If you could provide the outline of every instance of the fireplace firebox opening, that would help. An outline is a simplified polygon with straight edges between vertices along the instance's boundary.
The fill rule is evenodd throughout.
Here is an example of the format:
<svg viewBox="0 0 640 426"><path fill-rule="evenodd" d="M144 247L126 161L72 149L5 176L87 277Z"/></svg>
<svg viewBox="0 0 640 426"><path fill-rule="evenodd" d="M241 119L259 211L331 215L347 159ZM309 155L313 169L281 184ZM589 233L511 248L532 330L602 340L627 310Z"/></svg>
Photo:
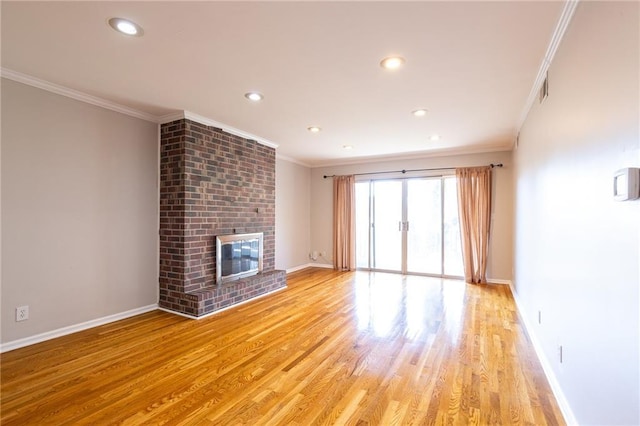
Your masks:
<svg viewBox="0 0 640 426"><path fill-rule="evenodd" d="M223 235L216 237L216 283L219 285L223 283L258 274L263 270L263 232L258 233Z"/></svg>

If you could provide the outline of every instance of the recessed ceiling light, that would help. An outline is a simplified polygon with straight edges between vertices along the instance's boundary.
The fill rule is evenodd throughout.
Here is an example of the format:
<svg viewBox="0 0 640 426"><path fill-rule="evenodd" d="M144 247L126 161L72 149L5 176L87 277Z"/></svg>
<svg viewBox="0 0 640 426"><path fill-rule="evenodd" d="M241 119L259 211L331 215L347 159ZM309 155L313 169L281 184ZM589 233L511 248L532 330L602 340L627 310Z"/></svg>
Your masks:
<svg viewBox="0 0 640 426"><path fill-rule="evenodd" d="M245 98L255 102L261 101L264 97L261 93L255 92L249 92L244 94Z"/></svg>
<svg viewBox="0 0 640 426"><path fill-rule="evenodd" d="M441 136L437 134L434 134L430 136L429 140L432 141L439 141L441 138Z"/></svg>
<svg viewBox="0 0 640 426"><path fill-rule="evenodd" d="M312 133L317 133L321 131L321 128L317 126L311 126L307 128L308 131Z"/></svg>
<svg viewBox="0 0 640 426"><path fill-rule="evenodd" d="M425 116L427 114L427 110L425 109L419 109L412 111L412 114L417 117Z"/></svg>
<svg viewBox="0 0 640 426"><path fill-rule="evenodd" d="M352 145L343 145L343 147L342 148L346 150L350 150L354 148L353 147Z"/></svg>
<svg viewBox="0 0 640 426"><path fill-rule="evenodd" d="M398 56L390 56L392 57L387 57L383 59L380 63L380 66L386 69L393 70L400 68L405 62L405 58Z"/></svg>
<svg viewBox="0 0 640 426"><path fill-rule="evenodd" d="M144 32L142 28L137 24L129 20L121 18L111 18L108 22L111 27L115 30L123 34L131 36L142 36Z"/></svg>

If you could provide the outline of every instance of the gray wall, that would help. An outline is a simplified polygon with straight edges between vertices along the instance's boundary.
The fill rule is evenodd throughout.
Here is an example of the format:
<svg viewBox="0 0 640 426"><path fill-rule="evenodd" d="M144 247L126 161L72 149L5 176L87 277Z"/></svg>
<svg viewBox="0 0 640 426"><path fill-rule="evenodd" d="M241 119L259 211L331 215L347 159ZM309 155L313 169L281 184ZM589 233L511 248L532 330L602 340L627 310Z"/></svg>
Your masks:
<svg viewBox="0 0 640 426"><path fill-rule="evenodd" d="M310 263L308 256L310 248L310 168L276 157L276 164L276 264L276 269L289 269Z"/></svg>
<svg viewBox="0 0 640 426"><path fill-rule="evenodd" d="M2 78L2 189L2 342L8 342L157 303L158 227L158 148L157 125L11 81ZM15 307L29 304L30 320L15 323Z"/></svg>
<svg viewBox="0 0 640 426"><path fill-rule="evenodd" d="M359 173L445 167L457 167L487 165L491 163L504 163L504 168L494 169L492 217L492 230L487 273L489 279L509 281L512 275L512 217L513 213L511 155L508 151L482 154L434 157L428 158L387 161L373 163L313 168L311 175L311 251L326 251L327 257L318 259L318 263L332 263L332 208L333 204L332 191L332 179L323 179L323 175L341 175ZM426 173L414 173L410 176L422 176Z"/></svg>
<svg viewBox="0 0 640 426"><path fill-rule="evenodd" d="M521 132L520 143L515 152L515 287L522 310L567 401L579 424L640 424L639 363L640 201L615 202L612 196L614 171L624 167L640 167L639 26L640 3L635 2L580 2L563 41L549 70L549 98L533 107ZM558 348L563 347L563 363L559 361ZM538 324L538 310L543 320Z"/></svg>

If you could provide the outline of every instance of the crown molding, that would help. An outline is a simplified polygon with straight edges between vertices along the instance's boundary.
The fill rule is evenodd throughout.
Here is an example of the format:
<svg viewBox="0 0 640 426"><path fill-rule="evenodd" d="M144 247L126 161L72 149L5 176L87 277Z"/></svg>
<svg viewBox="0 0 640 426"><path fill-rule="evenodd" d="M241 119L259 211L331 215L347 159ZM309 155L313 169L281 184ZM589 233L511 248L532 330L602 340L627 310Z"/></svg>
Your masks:
<svg viewBox="0 0 640 426"><path fill-rule="evenodd" d="M22 73L5 68L0 68L0 75L1 77L63 96L86 103L137 118L147 121L153 122L157 122L158 118L151 114L121 105L111 101L59 85Z"/></svg>
<svg viewBox="0 0 640 426"><path fill-rule="evenodd" d="M176 111L178 112L173 112L168 114L157 117L157 123L159 124L163 124L182 119L186 118L185 117L184 111Z"/></svg>
<svg viewBox="0 0 640 426"><path fill-rule="evenodd" d="M161 124L184 118L214 127L219 128L228 133L248 139L253 140L263 145L276 149L279 148L277 144L265 139L233 127L208 118L188 111L180 111L167 114L162 116L158 116L128 107L119 104L96 96L91 95L34 77L26 74L2 67L0 70L1 77L34 87L79 101L124 114L130 116L155 123Z"/></svg>
<svg viewBox="0 0 640 426"><path fill-rule="evenodd" d="M329 161L321 163L314 163L310 168L338 167L341 166L378 163L392 161L396 161L422 159L430 158L454 156L472 155L499 152L508 152L513 148L508 144L501 144L484 147L474 148L461 148L445 149L428 152L420 152L406 153L395 155L385 155L370 157L363 157L351 159L333 161Z"/></svg>
<svg viewBox="0 0 640 426"><path fill-rule="evenodd" d="M312 166L299 160L276 153L276 159L278 159L292 163L309 168L312 168Z"/></svg>
<svg viewBox="0 0 640 426"><path fill-rule="evenodd" d="M277 149L279 145L268 140L225 124L189 111L185 110L165 115L157 118L157 123L162 124L181 119L188 119L212 127L219 128L227 133L229 133L246 139L253 140L260 144L276 149Z"/></svg>
<svg viewBox="0 0 640 426"><path fill-rule="evenodd" d="M516 128L519 132L525 121L535 101L538 97L538 92L547 75L550 66L557 50L564 36L573 16L579 0L568 0L565 4L553 33L548 47L539 69L538 73L532 87L522 112L518 120Z"/></svg>
<svg viewBox="0 0 640 426"><path fill-rule="evenodd" d="M185 118L191 120L199 122L210 126L219 128L228 133L248 139L253 140L263 145L276 149L278 148L278 144L244 131L197 114L188 111L184 111Z"/></svg>

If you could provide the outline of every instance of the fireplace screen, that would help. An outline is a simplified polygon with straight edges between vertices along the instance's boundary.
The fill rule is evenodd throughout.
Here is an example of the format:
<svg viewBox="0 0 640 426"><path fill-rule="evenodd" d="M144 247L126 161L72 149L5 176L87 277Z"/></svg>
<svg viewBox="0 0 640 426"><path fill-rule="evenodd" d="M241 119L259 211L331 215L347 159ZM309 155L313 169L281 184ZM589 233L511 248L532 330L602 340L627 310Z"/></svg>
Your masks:
<svg viewBox="0 0 640 426"><path fill-rule="evenodd" d="M263 233L254 233L252 234L238 234L219 236L216 237L216 249L217 283L221 283L257 274L262 270L263 246Z"/></svg>

